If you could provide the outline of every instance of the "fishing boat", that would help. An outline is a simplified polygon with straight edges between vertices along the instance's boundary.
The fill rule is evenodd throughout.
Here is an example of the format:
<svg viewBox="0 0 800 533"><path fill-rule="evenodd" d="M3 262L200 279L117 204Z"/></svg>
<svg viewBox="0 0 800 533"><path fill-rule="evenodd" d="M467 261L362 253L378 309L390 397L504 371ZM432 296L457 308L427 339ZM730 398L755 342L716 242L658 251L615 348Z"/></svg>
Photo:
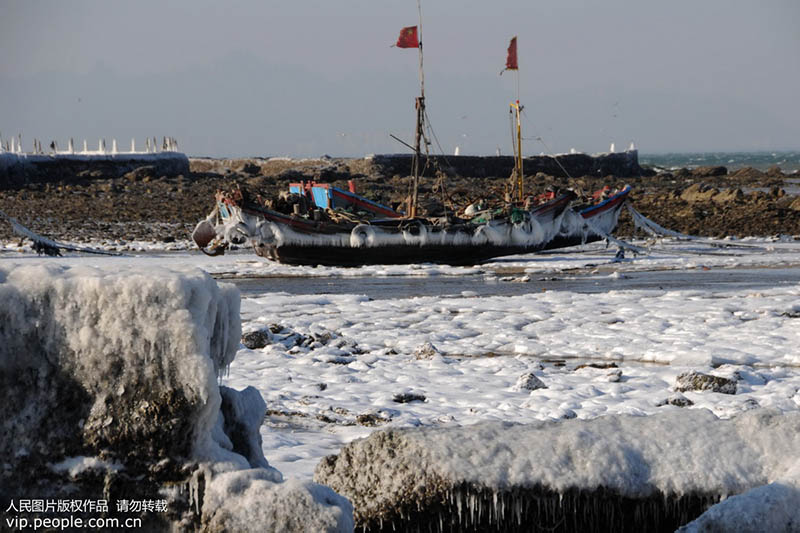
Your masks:
<svg viewBox="0 0 800 533"><path fill-rule="evenodd" d="M354 193L323 184L291 184L291 195L287 202L267 201L239 189L217 193L215 210L195 228L193 238L202 251L210 255L218 255L231 245L250 245L260 256L287 264L351 266L378 264L438 263L457 265L476 264L495 257L541 251L562 232L562 220L576 193L565 191L537 205L526 205L522 185L521 134L518 130L515 171L518 185L507 197L517 197L500 208L467 210L458 214L451 212L439 217L423 217L418 215L422 152L429 144L426 129L421 10L418 3L419 25L402 28L395 47L418 49L420 94L415 100L416 120L413 151L411 185L405 213L374 202Z"/></svg>

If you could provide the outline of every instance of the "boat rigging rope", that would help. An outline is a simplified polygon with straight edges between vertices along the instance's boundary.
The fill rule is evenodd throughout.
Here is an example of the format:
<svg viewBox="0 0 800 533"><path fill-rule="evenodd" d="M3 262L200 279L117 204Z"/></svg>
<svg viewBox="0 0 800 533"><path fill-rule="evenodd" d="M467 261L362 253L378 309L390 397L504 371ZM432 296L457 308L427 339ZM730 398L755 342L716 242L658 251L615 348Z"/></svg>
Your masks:
<svg viewBox="0 0 800 533"><path fill-rule="evenodd" d="M441 156L449 168L454 169L455 167L451 164L446 155L432 126L431 120L425 108L425 115L426 125L431 137L437 146ZM447 202L453 203L452 199L447 195L444 177L440 176L438 182L442 197L442 204L445 210L445 216L447 216ZM434 159L434 165L441 171L436 161ZM426 156L426 164L430 158ZM430 155L427 152L427 143L426 146L426 155Z"/></svg>
<svg viewBox="0 0 800 533"><path fill-rule="evenodd" d="M578 182L574 179L554 154L549 157L551 157L561 169L564 173L571 185L577 189L579 196L583 197L587 196ZM545 142L541 135L537 135L532 139L540 141L550 155L554 153ZM526 128L530 125L532 130L536 131L536 128L531 125L531 121L528 120L527 114L523 109L522 114L526 122Z"/></svg>

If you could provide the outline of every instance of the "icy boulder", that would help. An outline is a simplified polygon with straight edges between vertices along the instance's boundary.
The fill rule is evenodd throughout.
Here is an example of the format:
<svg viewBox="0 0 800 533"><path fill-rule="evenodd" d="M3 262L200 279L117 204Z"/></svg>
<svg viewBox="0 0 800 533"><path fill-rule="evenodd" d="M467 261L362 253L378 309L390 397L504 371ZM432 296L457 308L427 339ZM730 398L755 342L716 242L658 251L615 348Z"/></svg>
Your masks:
<svg viewBox="0 0 800 533"><path fill-rule="evenodd" d="M503 530L532 529L576 531L617 531L672 530L691 521L725 497L755 489L779 501L773 506L786 511L797 496L796 485L787 485L784 474L798 463L796 450L800 449L800 413L781 414L764 410L752 410L728 421L716 418L710 411L675 409L648 417L617 415L588 420L547 421L529 425L485 423L455 428L394 429L374 433L343 448L339 455L324 458L317 467L314 478L349 498L354 504L356 525L368 530L384 528L406 530L433 523L434 530ZM767 485L783 479L781 486Z"/></svg>
<svg viewBox="0 0 800 533"><path fill-rule="evenodd" d="M710 532L725 533L800 532L800 473L796 467L795 471L783 476L781 480L755 488L740 495L733 496L712 507L697 519L677 531L681 533L699 533Z"/></svg>
<svg viewBox="0 0 800 533"><path fill-rule="evenodd" d="M219 524L249 523L249 530L263 531L258 518L286 512L288 498L302 501L296 512L311 511L318 517L308 523L318 530L346 530L352 523L350 504L329 489L313 485L287 485L262 455L258 431L266 407L255 389L219 391L218 380L238 350L241 331L238 289L230 285L219 284L199 270L178 273L157 269L107 270L50 266L0 267L0 448L0 504L5 509L21 499L59 500L65 497L107 502L107 511L71 513L84 518L138 516L147 530L163 530L181 527L212 530ZM118 502L165 500L162 512L119 510ZM245 508L233 501L241 494L257 497L259 510ZM57 513L32 513L31 518L60 518ZM283 521L302 520L302 514L283 517Z"/></svg>

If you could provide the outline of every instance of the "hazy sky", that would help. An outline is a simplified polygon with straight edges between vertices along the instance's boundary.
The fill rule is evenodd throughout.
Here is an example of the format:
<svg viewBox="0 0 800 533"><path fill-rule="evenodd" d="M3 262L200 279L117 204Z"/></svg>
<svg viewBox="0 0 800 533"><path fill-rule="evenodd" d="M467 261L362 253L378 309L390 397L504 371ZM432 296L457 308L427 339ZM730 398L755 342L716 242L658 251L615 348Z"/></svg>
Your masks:
<svg viewBox="0 0 800 533"><path fill-rule="evenodd" d="M30 150L34 136L45 142L89 139L93 147L101 136L127 147L131 138L174 136L187 154L219 156L287 156L352 155L405 151L388 133L411 141L414 124L413 98L418 94L417 50L391 48L401 28L418 23L414 0L154 1L0 1L0 136L22 134L24 147ZM633 139L642 152L800 149L800 2L796 0L593 0L422 0L427 107L434 131L445 153L489 154L511 150L508 110L517 90L515 73L500 75L510 37L518 35L521 101L525 105L524 152L604 151L611 141L624 148ZM541 135L549 149L534 139Z"/></svg>

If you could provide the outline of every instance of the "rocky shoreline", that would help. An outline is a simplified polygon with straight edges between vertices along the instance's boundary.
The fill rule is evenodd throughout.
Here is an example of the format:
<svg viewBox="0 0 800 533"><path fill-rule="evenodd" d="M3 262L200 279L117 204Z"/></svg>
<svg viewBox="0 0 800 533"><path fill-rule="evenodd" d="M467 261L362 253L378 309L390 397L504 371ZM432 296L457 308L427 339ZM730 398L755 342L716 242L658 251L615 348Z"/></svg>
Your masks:
<svg viewBox="0 0 800 533"><path fill-rule="evenodd" d="M237 185L272 195L287 190L289 183L305 180L327 182L345 188L352 179L359 193L375 201L398 206L408 193L409 177L401 172L404 158L393 158L389 164L377 157L353 159L327 158L295 160L276 158L217 159L191 158L186 173L166 174L156 166L143 166L118 176L101 166L69 176L53 173L53 181L7 185L0 190L0 209L37 233L62 241L137 240L168 242L188 239L194 225L213 209L215 190ZM783 173L777 166L765 171L749 168L701 167L667 172L644 169L637 175L599 175L592 173L571 179L554 173L539 172L526 177L528 191L543 191L548 187L569 187L591 192L607 185L615 189L629 183L633 188L633 205L644 215L667 228L684 233L706 237L800 236L800 175ZM502 198L508 176L501 158L482 158L493 162L482 167L431 165L421 187L422 205L430 213L448 204L461 207L485 197ZM629 216L623 213L616 235L629 238L636 231ZM16 240L9 224L0 223L0 240Z"/></svg>

